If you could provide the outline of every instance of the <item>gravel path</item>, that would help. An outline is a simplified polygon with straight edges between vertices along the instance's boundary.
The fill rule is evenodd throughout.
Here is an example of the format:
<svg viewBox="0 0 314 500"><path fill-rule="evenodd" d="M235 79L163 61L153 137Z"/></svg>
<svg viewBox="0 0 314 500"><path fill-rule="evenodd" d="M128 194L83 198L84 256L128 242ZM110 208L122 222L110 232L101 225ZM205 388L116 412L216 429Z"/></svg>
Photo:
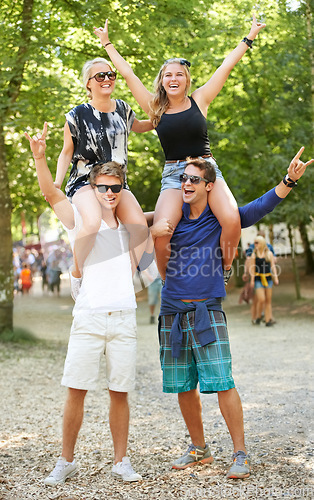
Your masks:
<svg viewBox="0 0 314 500"><path fill-rule="evenodd" d="M136 392L130 394L131 416L129 452L135 470L142 474L143 482L124 485L111 478L112 446L108 422L108 395L101 381L97 391L89 393L86 400L84 423L79 438L76 455L81 471L64 485L56 488L43 487L43 479L53 467L61 445L62 415L65 391L60 384L71 318L72 301L68 294L68 283L64 280L61 298L42 296L37 283L32 295L15 299L15 324L28 328L46 341L33 347L27 346L0 345L1 377L0 480L0 499L15 500L38 499L83 500L124 499L201 499L314 498L313 465L314 440L310 392L313 385L311 359L313 352L313 306L279 306L274 310L278 322L273 328L251 327L248 307L236 305L238 292L230 292L225 303L232 349L234 377L243 403L247 446L252 458L252 476L244 481L229 481L224 476L231 463L232 446L224 421L221 417L215 395L202 396L205 433L215 459L211 466L199 466L183 471L171 471L170 463L188 447L189 437L179 412L175 395L164 395L161 391L161 373L159 364L156 326L148 324L148 308L144 293L138 297L138 355Z"/></svg>

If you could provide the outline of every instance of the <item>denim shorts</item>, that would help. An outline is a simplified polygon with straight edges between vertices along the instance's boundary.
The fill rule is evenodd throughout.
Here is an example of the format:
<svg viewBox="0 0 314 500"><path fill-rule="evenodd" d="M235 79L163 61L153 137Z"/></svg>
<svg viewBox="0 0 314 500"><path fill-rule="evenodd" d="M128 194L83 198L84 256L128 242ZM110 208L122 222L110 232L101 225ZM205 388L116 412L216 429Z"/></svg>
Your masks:
<svg viewBox="0 0 314 500"><path fill-rule="evenodd" d="M167 163L166 161L162 174L161 187L161 191L168 189L181 189L180 175L184 173L185 168L187 164L187 160L179 160L175 163ZM219 168L214 158L205 158L210 163L215 167L216 175L216 179L220 179L224 180L222 173ZM199 159L204 159L201 155Z"/></svg>
<svg viewBox="0 0 314 500"><path fill-rule="evenodd" d="M268 281L268 287L265 287L260 280L255 280L254 288L256 289L260 288L264 288L264 289L268 288L272 288L273 286L273 281L271 280Z"/></svg>

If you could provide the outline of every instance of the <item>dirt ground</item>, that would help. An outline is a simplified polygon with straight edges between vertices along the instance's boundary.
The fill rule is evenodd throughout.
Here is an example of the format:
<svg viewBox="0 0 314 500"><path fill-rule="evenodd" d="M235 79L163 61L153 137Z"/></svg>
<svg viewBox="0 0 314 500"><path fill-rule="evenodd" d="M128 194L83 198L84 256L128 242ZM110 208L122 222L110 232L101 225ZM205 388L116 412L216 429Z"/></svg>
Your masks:
<svg viewBox="0 0 314 500"><path fill-rule="evenodd" d="M289 280L283 281L274 294L274 313L277 323L273 328L251 325L248 305L238 305L239 290L230 285L224 307L227 313L233 360L234 378L243 403L247 446L252 459L252 475L248 480L228 481L224 475L231 464L232 446L224 421L219 411L216 395L202 395L205 434L215 459L212 465L195 467L181 471L171 471L171 462L185 451L189 443L189 438L178 408L176 396L162 394L156 325L148 324L149 314L145 291L138 295L138 343L137 388L130 396L131 416L129 446L129 455L135 468L144 478L140 483L124 484L111 478L112 446L108 422L108 395L102 377L97 391L89 393L86 400L84 423L80 433L76 454L80 469L79 473L62 486L51 488L43 486L43 479L53 468L61 448L62 414L66 390L60 384L71 320L72 303L67 279L62 280L61 297L42 294L39 281L35 283L32 295L15 298L15 326L21 326L30 330L43 341L35 346L0 344L1 378L0 469L0 499L13 500L40 499L80 500L127 499L219 499L238 498L245 499L268 498L314 499L313 467L314 463L313 402L311 395L313 384L313 344L314 296L313 277L302 281L302 301L294 301L294 288Z"/></svg>

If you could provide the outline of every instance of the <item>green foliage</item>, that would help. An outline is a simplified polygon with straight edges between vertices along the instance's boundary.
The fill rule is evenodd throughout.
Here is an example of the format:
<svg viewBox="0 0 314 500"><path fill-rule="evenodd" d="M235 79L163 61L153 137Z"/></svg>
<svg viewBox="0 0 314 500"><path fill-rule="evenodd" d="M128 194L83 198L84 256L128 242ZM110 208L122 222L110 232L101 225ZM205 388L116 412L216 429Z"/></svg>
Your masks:
<svg viewBox="0 0 314 500"><path fill-rule="evenodd" d="M15 328L12 330L7 329L1 332L0 341L2 343L27 344L36 344L42 341L40 341L40 340L29 331L27 329L19 328Z"/></svg>

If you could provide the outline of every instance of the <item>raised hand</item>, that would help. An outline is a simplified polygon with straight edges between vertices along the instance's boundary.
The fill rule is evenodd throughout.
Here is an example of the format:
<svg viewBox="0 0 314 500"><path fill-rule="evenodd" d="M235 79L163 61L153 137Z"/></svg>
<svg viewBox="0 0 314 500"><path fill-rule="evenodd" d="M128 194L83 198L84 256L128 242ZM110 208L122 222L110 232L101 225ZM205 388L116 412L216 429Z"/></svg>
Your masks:
<svg viewBox="0 0 314 500"><path fill-rule="evenodd" d="M29 141L31 150L35 159L40 159L44 157L46 148L46 140L47 130L48 126L46 121L44 125L42 133L38 133L31 138L27 132L25 132L25 136Z"/></svg>
<svg viewBox="0 0 314 500"><path fill-rule="evenodd" d="M266 24L257 22L257 21L254 13L253 15L253 19L250 32L248 36L249 39L254 40L260 30L266 27Z"/></svg>
<svg viewBox="0 0 314 500"><path fill-rule="evenodd" d="M292 160L287 170L289 178L294 181L296 181L301 178L305 171L307 167L308 166L314 162L314 159L311 159L305 163L300 160L300 156L301 156L305 148L301 147L297 154L295 156Z"/></svg>
<svg viewBox="0 0 314 500"><path fill-rule="evenodd" d="M105 24L104 28L100 27L98 28L94 27L94 33L100 40L103 46L104 46L108 43L109 43L108 23L108 19L107 18Z"/></svg>

